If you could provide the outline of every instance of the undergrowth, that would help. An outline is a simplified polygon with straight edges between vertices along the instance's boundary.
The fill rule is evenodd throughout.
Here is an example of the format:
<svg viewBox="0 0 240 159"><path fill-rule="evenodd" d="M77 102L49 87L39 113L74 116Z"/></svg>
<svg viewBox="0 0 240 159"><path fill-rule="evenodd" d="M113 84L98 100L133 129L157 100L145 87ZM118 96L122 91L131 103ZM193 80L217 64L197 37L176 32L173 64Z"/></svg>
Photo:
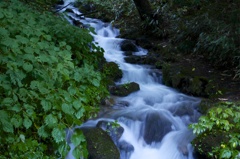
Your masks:
<svg viewBox="0 0 240 159"><path fill-rule="evenodd" d="M103 81L102 75L98 70L98 64L103 58L103 50L95 45L92 37L87 29L80 29L70 25L63 17L47 12L41 13L26 6L22 3L16 0L4 1L0 3L0 118L0 154L0 158L65 158L70 148L65 138L67 129L72 130L76 125L80 125L88 119L96 115L98 108L101 99L107 95L107 91ZM76 158L82 156L86 157L87 153L85 139L81 131L75 131L72 136L71 141L76 147L73 153Z"/></svg>

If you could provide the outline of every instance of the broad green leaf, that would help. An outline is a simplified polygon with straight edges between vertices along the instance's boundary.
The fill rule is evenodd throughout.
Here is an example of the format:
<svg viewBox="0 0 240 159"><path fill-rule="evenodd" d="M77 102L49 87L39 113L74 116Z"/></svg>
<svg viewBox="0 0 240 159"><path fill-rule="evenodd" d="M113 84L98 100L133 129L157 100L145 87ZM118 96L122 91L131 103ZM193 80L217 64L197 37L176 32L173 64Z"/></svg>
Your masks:
<svg viewBox="0 0 240 159"><path fill-rule="evenodd" d="M40 84L39 81L31 81L30 88L33 89L38 89Z"/></svg>
<svg viewBox="0 0 240 159"><path fill-rule="evenodd" d="M21 133L19 137L22 142L25 142L25 135L22 134Z"/></svg>
<svg viewBox="0 0 240 159"><path fill-rule="evenodd" d="M13 124L15 128L18 128L22 126L23 122L23 120L21 116L17 114L15 114L11 119L11 123Z"/></svg>
<svg viewBox="0 0 240 159"><path fill-rule="evenodd" d="M27 39L27 38L20 35L17 35L16 38L18 39L19 43L26 44L30 41Z"/></svg>
<svg viewBox="0 0 240 159"><path fill-rule="evenodd" d="M82 118L85 112L84 108L82 108L76 112L75 115L78 120L79 118L80 120L81 116Z"/></svg>
<svg viewBox="0 0 240 159"><path fill-rule="evenodd" d="M15 113L19 113L22 109L21 105L18 103L16 104L15 104L12 106L7 109L17 112Z"/></svg>
<svg viewBox="0 0 240 159"><path fill-rule="evenodd" d="M28 72L32 71L33 69L33 65L29 63L24 63L23 65L23 69Z"/></svg>
<svg viewBox="0 0 240 159"><path fill-rule="evenodd" d="M71 86L68 87L68 92L71 93L69 94L73 96L74 95L77 93L77 89L75 87Z"/></svg>
<svg viewBox="0 0 240 159"><path fill-rule="evenodd" d="M69 146L65 141L63 145L62 143L59 147L58 150L62 156L62 158L65 158L65 156L69 151L70 147Z"/></svg>
<svg viewBox="0 0 240 159"><path fill-rule="evenodd" d="M4 18L4 14L0 12L0 19Z"/></svg>
<svg viewBox="0 0 240 159"><path fill-rule="evenodd" d="M85 138L81 130L75 129L74 133L72 134L71 141L74 145L74 146L78 146L80 144L82 144L80 143L85 141Z"/></svg>
<svg viewBox="0 0 240 159"><path fill-rule="evenodd" d="M26 59L31 60L30 58L34 58L34 56L32 54L34 53L34 51L32 47L25 47L24 49L25 53L26 53L28 54L23 56L29 56L29 57ZM30 55L28 55L29 53ZM31 54L32 56L30 56Z"/></svg>
<svg viewBox="0 0 240 159"><path fill-rule="evenodd" d="M46 100L42 100L41 103L42 106L45 112L50 110L52 106L51 107L51 102L50 102Z"/></svg>
<svg viewBox="0 0 240 159"><path fill-rule="evenodd" d="M1 38L0 39L5 36L9 36L9 34L8 30L7 30L4 28L0 27L0 32ZM1 17L1 12L0 15ZM0 17L0 19L1 19L1 18ZM1 42L0 41L0 43L1 43Z"/></svg>
<svg viewBox="0 0 240 159"><path fill-rule="evenodd" d="M11 98L7 97L8 98L4 98L1 104L4 105L9 105L13 103L15 101Z"/></svg>
<svg viewBox="0 0 240 159"><path fill-rule="evenodd" d="M222 149L220 153L220 158L230 158L232 154L230 150L228 149Z"/></svg>
<svg viewBox="0 0 240 159"><path fill-rule="evenodd" d="M57 117L52 114L47 115L44 119L44 121L46 125L51 127L58 123L58 121Z"/></svg>
<svg viewBox="0 0 240 159"><path fill-rule="evenodd" d="M72 115L73 115L74 111L71 105L64 103L62 105L62 111L67 114Z"/></svg>
<svg viewBox="0 0 240 159"><path fill-rule="evenodd" d="M73 105L73 107L77 110L82 107L82 104L80 100L74 100Z"/></svg>
<svg viewBox="0 0 240 159"><path fill-rule="evenodd" d="M52 132L52 136L56 142L57 143L61 142L65 140L65 130L64 129L54 128Z"/></svg>
<svg viewBox="0 0 240 159"><path fill-rule="evenodd" d="M49 136L50 134L45 130L45 126L41 126L38 130L39 137L40 136L44 138L50 137Z"/></svg>
<svg viewBox="0 0 240 159"><path fill-rule="evenodd" d="M92 79L92 84L97 87L101 86L100 85L100 81L97 79Z"/></svg>
<svg viewBox="0 0 240 159"><path fill-rule="evenodd" d="M23 121L23 124L26 129L29 129L32 125L32 121L27 117L25 117Z"/></svg>
<svg viewBox="0 0 240 159"><path fill-rule="evenodd" d="M0 122L2 125L2 129L6 132L13 133L14 132L12 123L10 122L9 117L7 112L3 110L0 110L0 115L1 119L0 117Z"/></svg>
<svg viewBox="0 0 240 159"><path fill-rule="evenodd" d="M81 152L79 147L75 147L75 148L72 153L75 158L81 158L82 156L82 152Z"/></svg>

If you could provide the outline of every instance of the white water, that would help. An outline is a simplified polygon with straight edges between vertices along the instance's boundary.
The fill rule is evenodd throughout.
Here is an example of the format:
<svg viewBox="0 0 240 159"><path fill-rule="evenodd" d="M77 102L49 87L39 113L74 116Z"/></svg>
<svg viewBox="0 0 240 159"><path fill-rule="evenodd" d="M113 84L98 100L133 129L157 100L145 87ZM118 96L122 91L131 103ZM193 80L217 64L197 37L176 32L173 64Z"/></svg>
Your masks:
<svg viewBox="0 0 240 159"><path fill-rule="evenodd" d="M129 103L129 107L119 108L106 115L108 119L103 118L100 120L118 120L119 124L124 128L124 132L119 141L116 141L120 143L123 141L134 147L134 151L121 150L121 159L147 159L145 158L154 159L193 159L193 149L190 143L194 137L192 133L188 128L189 124L196 121L198 114L194 108L199 104L200 100L196 98L185 95L174 90L159 83L161 80L161 72L157 72L150 66L128 64L124 60L124 53L120 48L120 43L125 39L114 38L120 33L117 29L96 19L84 18L86 19L79 19L71 13L68 15L80 21L84 24L89 25L95 28L97 35L93 35L95 40L105 51L104 57L105 57L107 61L112 61L118 64L123 71L123 78L116 84L122 84L130 82L137 82L140 86L140 91L133 93L126 97L117 97L115 101L119 102L123 101ZM154 140L147 143L144 138L144 135L151 132L153 136L157 133L161 133L164 128L169 129L164 134L161 140ZM148 51L139 47L139 51L134 53L136 55L146 55ZM98 120L91 120L83 125L94 126L97 124ZM160 124L156 124L152 126L147 122L150 117L150 121L161 120L155 122ZM76 14L82 14L77 10L70 6L69 7L73 9ZM66 5L73 1L66 1L65 4ZM69 154L68 158L70 159L74 157ZM148 127L153 128L148 130L147 129ZM178 113L182 111L185 113Z"/></svg>

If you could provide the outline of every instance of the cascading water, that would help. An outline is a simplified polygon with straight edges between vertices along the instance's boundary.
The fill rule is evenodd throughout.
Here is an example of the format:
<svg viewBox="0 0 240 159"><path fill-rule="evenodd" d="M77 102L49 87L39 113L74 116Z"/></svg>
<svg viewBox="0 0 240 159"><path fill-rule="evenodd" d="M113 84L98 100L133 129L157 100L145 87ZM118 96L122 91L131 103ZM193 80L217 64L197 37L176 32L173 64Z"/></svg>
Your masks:
<svg viewBox="0 0 240 159"><path fill-rule="evenodd" d="M69 13L68 16L77 20L86 25L89 25L94 28L97 34L93 36L95 40L105 51L104 55L107 61L112 61L118 64L123 73L123 77L117 84L122 84L130 82L135 82L139 84L140 90L125 97L116 97L116 103L127 102L129 106L125 107L120 107L111 112L97 120L90 120L82 126L95 126L99 120L117 120L120 125L125 129L121 137L117 143L127 143L128 148L120 148L121 159L189 159L193 159L193 149L190 143L194 137L192 133L188 128L189 124L196 121L199 115L195 109L199 103L200 99L185 95L161 84L161 73L155 71L151 66L131 64L125 62L123 52L120 48L120 44L125 39L116 38L119 34L118 30L110 25L99 20L88 18L80 19L77 15L81 14L77 9L70 5L67 7L70 8L76 13ZM147 50L138 47L138 51L133 54L140 56L147 54ZM66 1L64 5L66 5L72 1ZM73 158L69 152L69 159Z"/></svg>

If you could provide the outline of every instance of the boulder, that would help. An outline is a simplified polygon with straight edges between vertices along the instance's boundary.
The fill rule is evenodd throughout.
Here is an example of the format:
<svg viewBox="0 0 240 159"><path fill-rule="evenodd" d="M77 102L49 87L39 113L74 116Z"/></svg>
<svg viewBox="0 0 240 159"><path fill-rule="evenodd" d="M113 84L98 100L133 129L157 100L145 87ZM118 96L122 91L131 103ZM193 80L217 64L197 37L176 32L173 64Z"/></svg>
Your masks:
<svg viewBox="0 0 240 159"><path fill-rule="evenodd" d="M138 64L146 64L153 65L157 62L157 58L153 56L148 56L150 55L146 56L142 56L132 55L124 58L127 63Z"/></svg>
<svg viewBox="0 0 240 159"><path fill-rule="evenodd" d="M59 5L64 5L64 1L62 0L58 0L56 4Z"/></svg>
<svg viewBox="0 0 240 159"><path fill-rule="evenodd" d="M104 64L103 67L103 72L107 75L108 79L108 83L110 84L114 82L112 81L116 81L120 79L121 79L123 74L121 69L119 67L115 62L108 62Z"/></svg>
<svg viewBox="0 0 240 159"><path fill-rule="evenodd" d="M132 56L133 54L133 52L131 51L125 51L124 54L126 56Z"/></svg>
<svg viewBox="0 0 240 159"><path fill-rule="evenodd" d="M172 115L178 116L182 116L187 115L191 116L194 115L194 107L190 105L180 105L182 106L173 107L169 110L174 114Z"/></svg>
<svg viewBox="0 0 240 159"><path fill-rule="evenodd" d="M122 51L126 51L137 52L138 50L137 46L130 40L124 40L121 44L120 46Z"/></svg>
<svg viewBox="0 0 240 159"><path fill-rule="evenodd" d="M97 127L101 128L107 132L108 132L108 133L111 137L115 144L117 144L124 131L124 128L119 125L116 123L108 121L101 120L101 122L100 120L97 124Z"/></svg>
<svg viewBox="0 0 240 159"><path fill-rule="evenodd" d="M68 8L65 10L65 12L74 13L74 11L72 9Z"/></svg>
<svg viewBox="0 0 240 159"><path fill-rule="evenodd" d="M208 77L199 76L195 75L194 70L193 72L192 68L182 68L182 67L178 65L164 64L162 68L163 78L163 83L166 85L177 89L184 93L191 95L204 97L208 97L211 95L213 95L216 90L217 87L213 85L213 83L206 78Z"/></svg>
<svg viewBox="0 0 240 159"><path fill-rule="evenodd" d="M172 124L169 119L167 119L164 115L159 113L160 112L150 112L152 113L148 113L145 120L144 135L144 139L147 144L151 144L154 142L160 142L166 134L172 130L171 126Z"/></svg>
<svg viewBox="0 0 240 159"><path fill-rule="evenodd" d="M140 90L139 84L138 84L134 82L130 82L132 83L128 83L120 85L111 86L109 89L109 90L112 95L120 96L124 97L122 96L127 96L132 93L137 91Z"/></svg>
<svg viewBox="0 0 240 159"><path fill-rule="evenodd" d="M121 141L121 143L120 141L118 145L120 146L118 146L121 151L129 152L133 152L134 150L134 149L133 145L132 145L125 141Z"/></svg>
<svg viewBox="0 0 240 159"><path fill-rule="evenodd" d="M114 143L109 135L105 131L100 128L81 128L82 131L86 138L87 144L87 149L89 153L89 158L87 159L120 159L120 154L118 149Z"/></svg>

